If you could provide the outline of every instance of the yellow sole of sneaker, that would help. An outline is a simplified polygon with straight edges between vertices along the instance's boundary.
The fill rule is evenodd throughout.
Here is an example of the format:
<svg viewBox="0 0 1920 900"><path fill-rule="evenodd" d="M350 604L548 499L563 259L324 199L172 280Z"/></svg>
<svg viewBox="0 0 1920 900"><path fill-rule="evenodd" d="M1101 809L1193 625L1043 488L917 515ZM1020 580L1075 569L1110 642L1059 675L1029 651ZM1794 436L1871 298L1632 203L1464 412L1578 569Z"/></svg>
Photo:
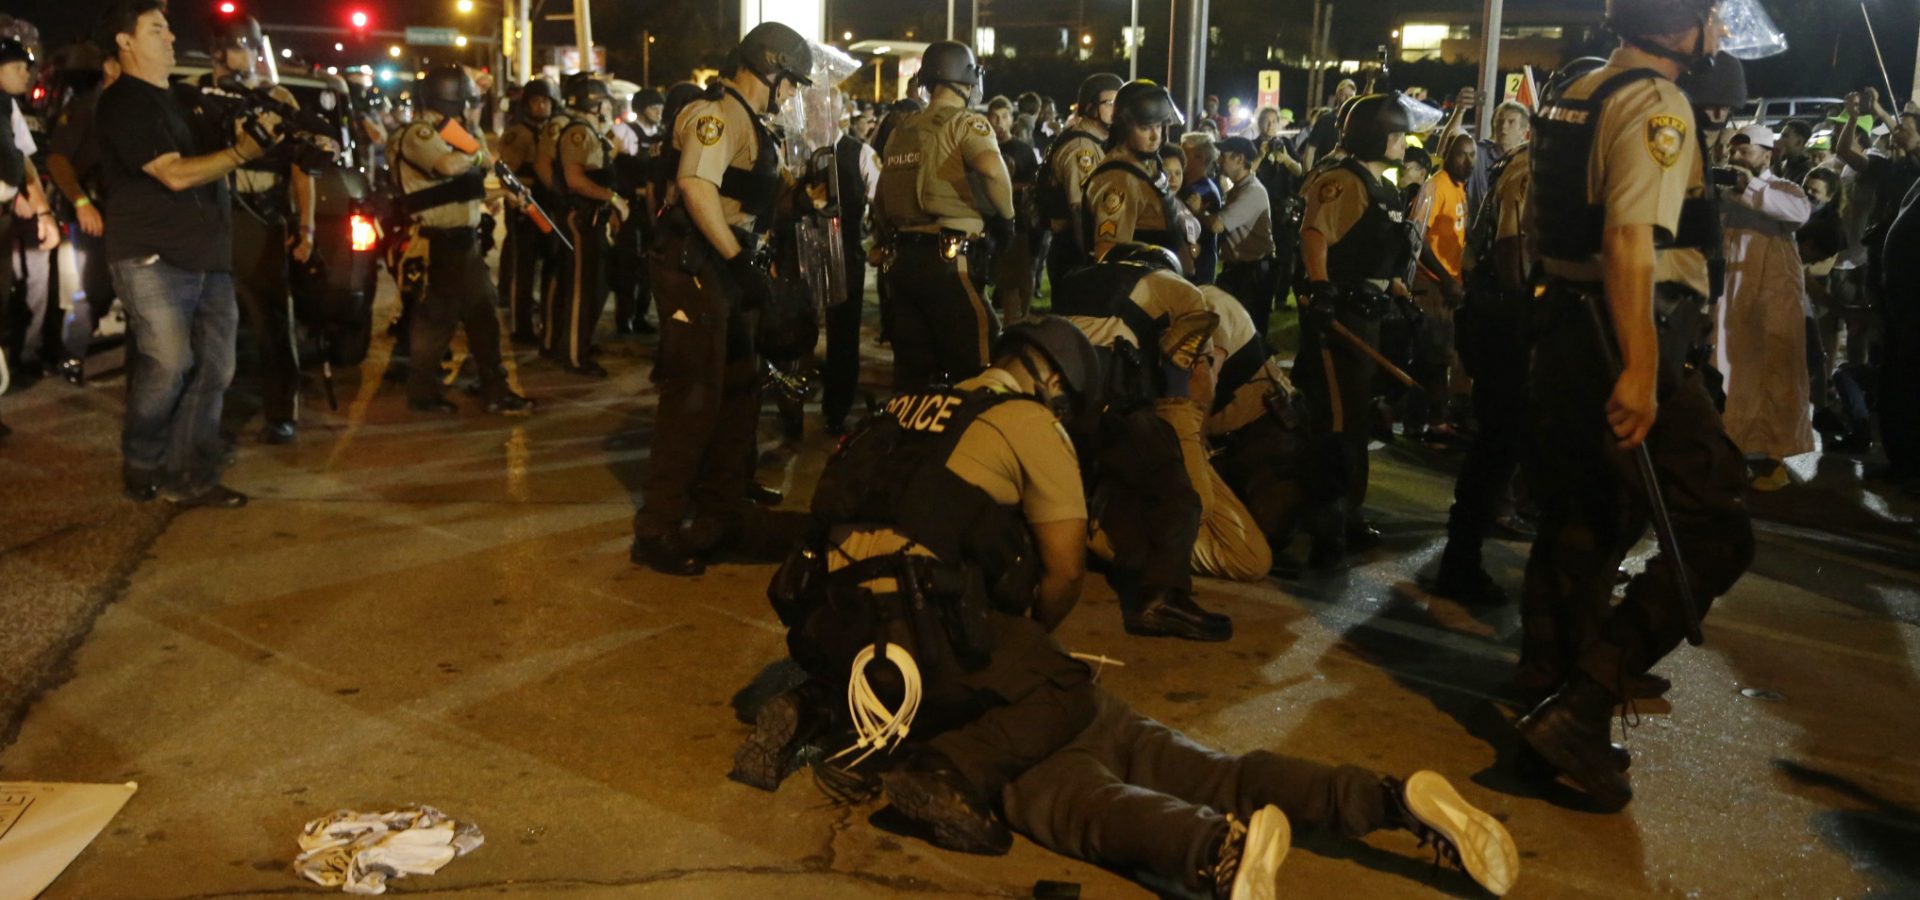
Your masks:
<svg viewBox="0 0 1920 900"><path fill-rule="evenodd" d="M1502 896L1512 888L1519 871L1519 852L1507 829L1489 814L1469 804L1444 777L1435 772L1422 770L1408 778L1405 785L1405 796L1409 810L1424 823L1447 837L1454 845L1469 876L1492 894Z"/></svg>
<svg viewBox="0 0 1920 900"><path fill-rule="evenodd" d="M1278 871L1291 845L1290 823L1278 806L1268 805L1255 812L1249 821L1245 844L1230 896L1232 900L1275 900L1278 895Z"/></svg>

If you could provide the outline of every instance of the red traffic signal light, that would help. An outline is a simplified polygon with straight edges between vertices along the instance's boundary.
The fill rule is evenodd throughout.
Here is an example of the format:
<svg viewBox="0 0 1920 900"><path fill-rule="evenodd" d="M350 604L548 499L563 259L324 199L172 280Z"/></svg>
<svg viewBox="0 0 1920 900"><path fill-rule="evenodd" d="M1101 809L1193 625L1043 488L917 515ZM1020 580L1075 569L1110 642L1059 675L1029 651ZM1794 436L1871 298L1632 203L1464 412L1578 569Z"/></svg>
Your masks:
<svg viewBox="0 0 1920 900"><path fill-rule="evenodd" d="M366 11L357 9L352 11L349 16L349 20L353 28L358 29L366 29L370 21L370 17Z"/></svg>
<svg viewBox="0 0 1920 900"><path fill-rule="evenodd" d="M229 16L233 15L237 12L238 8L237 4L231 0L223 0L217 4L217 12L223 16Z"/></svg>

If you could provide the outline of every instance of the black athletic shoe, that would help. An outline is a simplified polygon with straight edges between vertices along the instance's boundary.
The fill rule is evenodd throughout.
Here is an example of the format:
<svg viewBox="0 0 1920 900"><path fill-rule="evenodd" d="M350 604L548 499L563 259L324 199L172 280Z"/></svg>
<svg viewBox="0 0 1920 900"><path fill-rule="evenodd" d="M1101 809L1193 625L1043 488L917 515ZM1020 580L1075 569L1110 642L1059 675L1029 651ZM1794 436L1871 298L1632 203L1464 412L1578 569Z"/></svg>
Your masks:
<svg viewBox="0 0 1920 900"><path fill-rule="evenodd" d="M958 852L986 855L1004 855L1012 846L1012 834L944 757L930 751L924 751L903 764L883 774L881 778L885 795L894 808L909 819L932 829L931 841L937 846Z"/></svg>
<svg viewBox="0 0 1920 900"><path fill-rule="evenodd" d="M1413 833L1424 846L1432 846L1442 860L1460 868L1490 893L1500 897L1510 890L1517 877L1520 864L1519 852L1507 829L1491 815L1467 803L1445 778L1434 772L1425 770L1414 773L1403 783L1390 778L1383 784L1398 815L1400 826Z"/></svg>
<svg viewBox="0 0 1920 900"><path fill-rule="evenodd" d="M84 364L82 360L74 359L68 359L59 363L56 368L59 375L69 384L75 386L83 386L85 382Z"/></svg>
<svg viewBox="0 0 1920 900"><path fill-rule="evenodd" d="M1141 606L1123 615L1123 626L1128 633L1140 636L1158 637L1163 636L1203 642L1217 642L1229 640L1233 632L1231 618L1207 611L1197 605L1185 591L1161 591L1151 595Z"/></svg>
<svg viewBox="0 0 1920 900"><path fill-rule="evenodd" d="M408 409L415 412L439 415L457 415L459 410L454 403L444 398L433 398L435 399L421 401L409 400L407 404Z"/></svg>
<svg viewBox="0 0 1920 900"><path fill-rule="evenodd" d="M236 509L247 505L249 498L244 494L217 483L186 493L167 492L167 502L181 509L201 508Z"/></svg>
<svg viewBox="0 0 1920 900"><path fill-rule="evenodd" d="M259 437L260 443L272 445L283 445L293 443L297 438L297 424L290 421L269 421L263 427Z"/></svg>
<svg viewBox="0 0 1920 900"><path fill-rule="evenodd" d="M1235 815L1227 816L1228 830L1215 854L1213 864L1202 873L1203 881L1211 883L1214 900L1274 900L1278 895L1278 871L1291 845L1290 823L1278 806L1268 805L1258 810L1244 823Z"/></svg>
<svg viewBox="0 0 1920 900"><path fill-rule="evenodd" d="M576 366L571 365L564 367L567 373L581 377L596 379L608 378L609 372L595 360L589 359Z"/></svg>
<svg viewBox="0 0 1920 900"><path fill-rule="evenodd" d="M745 498L758 505L768 507L778 506L784 499L783 491L760 484L756 482L750 482L746 490Z"/></svg>
<svg viewBox="0 0 1920 900"><path fill-rule="evenodd" d="M1611 713L1616 699L1589 678L1577 677L1521 720L1517 725L1521 738L1556 770L1566 775L1604 811L1613 812L1624 808L1632 799L1632 785L1625 771L1619 768L1610 737Z"/></svg>
<svg viewBox="0 0 1920 900"><path fill-rule="evenodd" d="M1450 567L1443 562L1430 587L1432 593L1469 606L1485 607L1504 606L1508 599L1500 585L1481 568L1464 566Z"/></svg>

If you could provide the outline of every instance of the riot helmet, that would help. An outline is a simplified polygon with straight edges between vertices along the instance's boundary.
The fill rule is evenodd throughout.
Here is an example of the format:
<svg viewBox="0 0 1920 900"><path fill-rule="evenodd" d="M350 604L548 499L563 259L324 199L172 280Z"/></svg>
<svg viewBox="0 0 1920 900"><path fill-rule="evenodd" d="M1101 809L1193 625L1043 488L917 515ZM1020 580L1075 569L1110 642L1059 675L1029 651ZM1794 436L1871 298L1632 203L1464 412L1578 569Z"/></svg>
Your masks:
<svg viewBox="0 0 1920 900"><path fill-rule="evenodd" d="M983 89L984 67L978 64L971 47L956 41L944 40L930 44L923 53L922 62L918 76L930 93L938 85L944 84L959 92L968 103L976 102Z"/></svg>
<svg viewBox="0 0 1920 900"><path fill-rule="evenodd" d="M450 63L437 67L429 73L426 78L415 85L416 99L423 108L454 120L463 120L469 108L481 99L478 90L472 79L460 65Z"/></svg>
<svg viewBox="0 0 1920 900"><path fill-rule="evenodd" d="M1102 121L1100 114L1100 94L1110 91L1117 92L1121 90L1125 83L1117 74L1099 72L1088 77L1081 83L1076 97L1075 110L1083 119Z"/></svg>
<svg viewBox="0 0 1920 900"><path fill-rule="evenodd" d="M1682 76L1678 84L1686 93L1694 106L1701 109L1731 110L1742 106L1747 101L1747 88L1743 63L1723 49L1715 54L1710 66L1692 70ZM1702 127L1717 131L1726 125L1726 115L1715 119L1708 119L1702 122Z"/></svg>
<svg viewBox="0 0 1920 900"><path fill-rule="evenodd" d="M35 59L33 55L23 42L16 37L0 37L0 66L16 62L25 63L30 70L34 66Z"/></svg>
<svg viewBox="0 0 1920 900"><path fill-rule="evenodd" d="M217 17L210 25L208 51L215 54L228 49L241 48L257 55L264 49L264 39L261 27L256 19L249 15Z"/></svg>
<svg viewBox="0 0 1920 900"><path fill-rule="evenodd" d="M552 83L544 77L537 77L530 80L523 86L516 109L520 116L535 121L541 121L551 116L554 109L558 104L557 94ZM533 102L537 99L544 99L547 103L547 110L545 114L537 117L533 114Z"/></svg>
<svg viewBox="0 0 1920 900"><path fill-rule="evenodd" d="M1155 271L1168 271L1181 275L1181 267L1175 254L1166 247L1138 241L1114 243L1097 256L1097 261L1104 264L1121 264L1142 266Z"/></svg>
<svg viewBox="0 0 1920 900"><path fill-rule="evenodd" d="M1557 94L1561 90L1578 79L1605 66L1607 61L1600 57L1588 56L1576 58L1564 64L1549 77L1545 93L1549 95Z"/></svg>
<svg viewBox="0 0 1920 900"><path fill-rule="evenodd" d="M574 111L593 115L605 121L610 118L613 97L609 85L589 72L578 72L567 77L564 86L565 103L568 108Z"/></svg>
<svg viewBox="0 0 1920 900"><path fill-rule="evenodd" d="M1117 131L1124 121L1128 126L1147 126L1158 124L1175 127L1184 126L1185 121L1167 89L1150 80L1140 79L1124 84L1116 94L1113 122Z"/></svg>
<svg viewBox="0 0 1920 900"><path fill-rule="evenodd" d="M744 35L734 52L738 63L751 71L777 95L777 82L783 78L804 86L811 86L810 74L813 67L811 44L790 26L777 22L762 22Z"/></svg>
<svg viewBox="0 0 1920 900"><path fill-rule="evenodd" d="M1410 129L1410 119L1397 91L1387 93L1367 95L1353 101L1341 122L1340 144L1355 158L1364 162L1392 161L1389 155L1392 134L1406 134Z"/></svg>
<svg viewBox="0 0 1920 900"><path fill-rule="evenodd" d="M1009 325L1003 330L993 347L993 355L996 359L1013 354L1023 347L1032 347L1045 356L1053 371L1059 375L1063 391L1061 396L1042 398L1063 422L1099 409L1100 363L1096 351L1086 336L1066 318L1053 315L1035 315ZM1022 364L1028 366L1028 375L1039 381L1041 376L1022 355Z"/></svg>

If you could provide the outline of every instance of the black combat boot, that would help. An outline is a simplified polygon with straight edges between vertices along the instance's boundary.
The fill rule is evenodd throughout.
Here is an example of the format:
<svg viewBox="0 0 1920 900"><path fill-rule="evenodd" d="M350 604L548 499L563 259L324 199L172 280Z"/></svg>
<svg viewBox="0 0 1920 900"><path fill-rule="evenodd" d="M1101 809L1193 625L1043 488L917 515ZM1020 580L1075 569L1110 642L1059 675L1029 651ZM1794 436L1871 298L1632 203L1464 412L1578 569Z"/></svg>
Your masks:
<svg viewBox="0 0 1920 900"><path fill-rule="evenodd" d="M1631 801L1633 791L1626 771L1621 768L1611 742L1611 717L1618 698L1585 673L1577 673L1557 692L1517 723L1522 739L1557 771L1568 776L1605 811L1619 811Z"/></svg>
<svg viewBox="0 0 1920 900"><path fill-rule="evenodd" d="M1422 769L1403 781L1391 777L1381 781L1394 826L1410 831L1425 846L1432 846L1441 860L1460 868L1494 896L1504 895L1516 880L1520 863L1519 852L1506 828L1495 817L1469 804L1445 778L1434 772Z"/></svg>
<svg viewBox="0 0 1920 900"><path fill-rule="evenodd" d="M729 778L765 791L775 791L783 780L800 766L803 747L827 729L831 721L830 692L821 683L809 681L766 700L756 713L754 730L736 751Z"/></svg>
<svg viewBox="0 0 1920 900"><path fill-rule="evenodd" d="M886 797L895 809L910 819L932 829L931 841L937 846L954 851L984 855L1003 855L1011 849L1012 835L1008 827L996 817L990 806L941 753L924 748L880 777Z"/></svg>

